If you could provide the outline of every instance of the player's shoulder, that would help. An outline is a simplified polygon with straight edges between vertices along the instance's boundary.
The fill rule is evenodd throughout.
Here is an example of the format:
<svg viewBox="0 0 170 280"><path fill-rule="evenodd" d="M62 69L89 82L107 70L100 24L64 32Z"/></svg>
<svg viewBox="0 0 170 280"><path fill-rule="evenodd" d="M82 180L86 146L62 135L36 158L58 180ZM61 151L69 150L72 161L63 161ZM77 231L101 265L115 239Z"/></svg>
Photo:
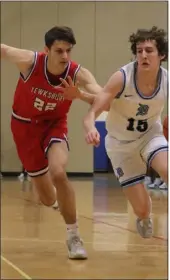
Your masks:
<svg viewBox="0 0 170 280"><path fill-rule="evenodd" d="M73 60L70 61L70 66L73 67L78 67L80 64L77 62Z"/></svg>
<svg viewBox="0 0 170 280"><path fill-rule="evenodd" d="M81 67L82 66L75 61L71 60L70 60L68 68L69 70L69 72L75 73L79 72L79 71Z"/></svg>
<svg viewBox="0 0 170 280"><path fill-rule="evenodd" d="M132 62L131 62L122 66L122 68L121 66L117 72L122 72L122 74L124 82L124 87L130 84L131 84L132 81L134 77L134 73L136 65L136 62L134 61Z"/></svg>
<svg viewBox="0 0 170 280"><path fill-rule="evenodd" d="M36 52L39 57L46 57L46 53L44 52Z"/></svg>
<svg viewBox="0 0 170 280"><path fill-rule="evenodd" d="M133 71L135 67L136 63L134 60L133 62L131 62L122 66L121 66L119 70L122 71L122 70L126 72Z"/></svg>

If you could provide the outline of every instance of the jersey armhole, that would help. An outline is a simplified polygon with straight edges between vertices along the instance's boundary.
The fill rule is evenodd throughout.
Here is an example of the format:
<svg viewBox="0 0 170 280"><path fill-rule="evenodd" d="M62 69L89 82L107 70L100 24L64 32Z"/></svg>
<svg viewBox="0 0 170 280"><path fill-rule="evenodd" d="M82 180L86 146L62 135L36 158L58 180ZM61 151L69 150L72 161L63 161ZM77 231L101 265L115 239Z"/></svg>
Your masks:
<svg viewBox="0 0 170 280"><path fill-rule="evenodd" d="M27 76L25 78L21 72L20 71L20 76L21 78L24 82L25 84L31 76L35 68L37 60L38 54L36 51L34 54L34 61L32 66Z"/></svg>
<svg viewBox="0 0 170 280"><path fill-rule="evenodd" d="M123 73L123 86L121 90L116 96L116 98L120 98L120 97L122 94L125 88L126 82L126 76L125 72L123 68L122 67L119 71Z"/></svg>
<svg viewBox="0 0 170 280"><path fill-rule="evenodd" d="M80 63L77 67L77 69L75 71L73 78L73 82L75 85L76 79L77 74L81 67Z"/></svg>

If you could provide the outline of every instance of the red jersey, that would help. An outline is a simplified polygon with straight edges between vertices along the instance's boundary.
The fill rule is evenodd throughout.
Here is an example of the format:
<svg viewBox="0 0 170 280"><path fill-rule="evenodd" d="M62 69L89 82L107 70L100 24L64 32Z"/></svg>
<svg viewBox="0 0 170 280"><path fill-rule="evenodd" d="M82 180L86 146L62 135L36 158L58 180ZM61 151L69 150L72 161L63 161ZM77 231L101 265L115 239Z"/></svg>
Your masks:
<svg viewBox="0 0 170 280"><path fill-rule="evenodd" d="M76 63L70 60L67 67L63 74L55 77L57 86L52 85L49 80L47 73L47 57L45 53L37 53L36 51L34 64L31 71L25 80L21 74L16 88L13 105L13 109L14 113L22 117L27 118L40 120L41 119L49 120L52 119L67 119L67 114L71 105L72 101L68 100L65 100L61 91L62 85L59 79L60 78L66 79L68 75L75 81L76 74L81 66Z"/></svg>

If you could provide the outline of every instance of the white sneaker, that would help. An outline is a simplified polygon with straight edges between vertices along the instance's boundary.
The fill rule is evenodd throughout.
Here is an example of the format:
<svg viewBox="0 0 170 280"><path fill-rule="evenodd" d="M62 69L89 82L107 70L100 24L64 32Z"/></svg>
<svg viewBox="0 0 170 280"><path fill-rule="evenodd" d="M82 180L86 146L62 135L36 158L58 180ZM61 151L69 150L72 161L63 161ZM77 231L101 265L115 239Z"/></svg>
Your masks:
<svg viewBox="0 0 170 280"><path fill-rule="evenodd" d="M162 179L160 178L156 178L154 182L155 186L158 187L163 183Z"/></svg>
<svg viewBox="0 0 170 280"><path fill-rule="evenodd" d="M147 187L150 189L155 189L156 187L154 183L151 183L150 185L149 183Z"/></svg>
<svg viewBox="0 0 170 280"><path fill-rule="evenodd" d="M87 259L87 254L83 246L83 242L78 235L73 235L67 240L68 254L69 258L72 259Z"/></svg>
<svg viewBox="0 0 170 280"><path fill-rule="evenodd" d="M160 186L159 184L159 189L162 190L167 190L168 188L166 183L164 181Z"/></svg>
<svg viewBox="0 0 170 280"><path fill-rule="evenodd" d="M25 173L21 173L18 177L19 180L22 181L23 181L25 177L24 174Z"/></svg>
<svg viewBox="0 0 170 280"><path fill-rule="evenodd" d="M152 222L151 218L143 219L137 218L136 223L137 228L138 232L141 236L141 237L146 238L151 238L153 233L153 229Z"/></svg>
<svg viewBox="0 0 170 280"><path fill-rule="evenodd" d="M144 183L147 188L148 186L148 185L152 183L151 178L149 176L145 176L145 178Z"/></svg>

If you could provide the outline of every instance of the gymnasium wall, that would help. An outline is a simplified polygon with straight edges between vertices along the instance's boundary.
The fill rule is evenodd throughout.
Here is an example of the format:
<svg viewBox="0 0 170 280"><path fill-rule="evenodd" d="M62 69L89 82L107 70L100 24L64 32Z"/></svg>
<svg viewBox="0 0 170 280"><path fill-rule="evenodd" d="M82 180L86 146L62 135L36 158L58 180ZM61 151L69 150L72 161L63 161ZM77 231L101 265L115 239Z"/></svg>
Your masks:
<svg viewBox="0 0 170 280"><path fill-rule="evenodd" d="M77 40L77 44L73 52L73 58L91 71L102 86L106 82L111 74L121 66L129 62L132 58L128 42L129 34L139 28L149 28L153 25L157 25L163 28L167 29L167 2L1 2L1 42L12 46L35 50L43 50L44 43L43 40L44 33L54 25L67 25L73 28ZM15 147L10 130L10 122L11 108L15 86L17 81L18 75L16 67L6 62L2 61L1 68L1 171L20 171L21 165L17 155ZM93 172L93 148L86 145L82 128L82 119L88 109L88 105L82 102L76 101L73 105L69 115L69 135L71 151L67 171L72 172ZM100 119L106 119L104 113Z"/></svg>

